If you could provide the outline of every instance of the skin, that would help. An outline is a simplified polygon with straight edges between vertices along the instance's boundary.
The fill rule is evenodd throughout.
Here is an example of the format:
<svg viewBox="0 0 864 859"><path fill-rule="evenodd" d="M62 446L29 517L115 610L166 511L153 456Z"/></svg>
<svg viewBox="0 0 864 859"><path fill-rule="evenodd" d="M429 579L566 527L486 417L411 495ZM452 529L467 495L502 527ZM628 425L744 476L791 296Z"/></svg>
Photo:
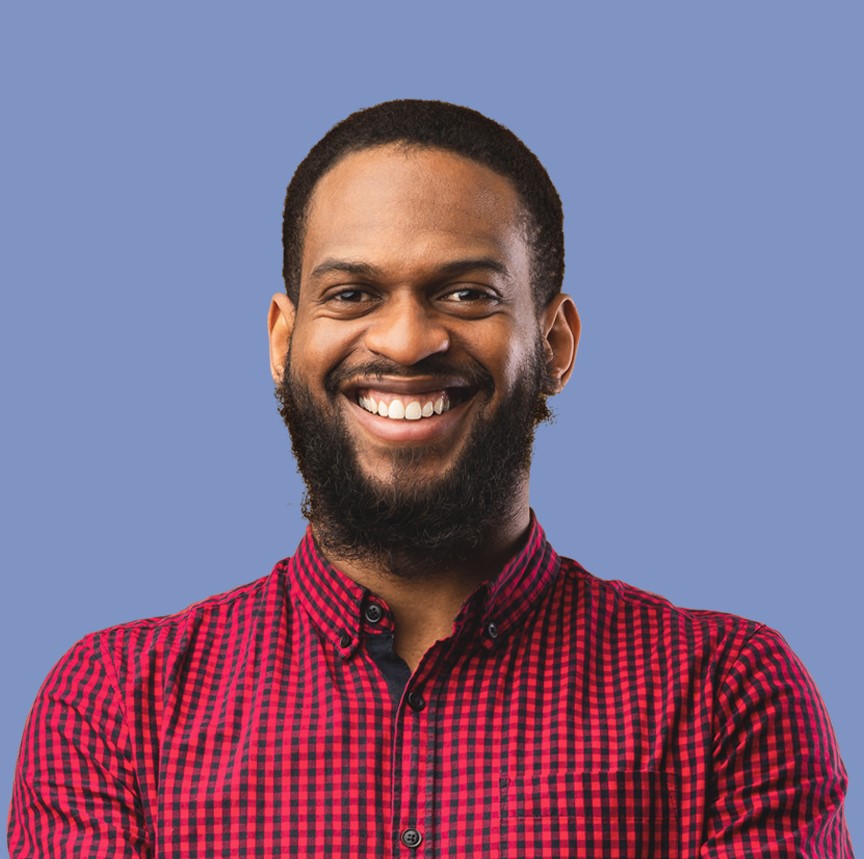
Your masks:
<svg viewBox="0 0 864 859"><path fill-rule="evenodd" d="M387 145L348 155L321 178L310 201L297 306L283 293L273 296L269 317L271 371L276 381L281 380L290 343L292 373L304 380L319 403L322 417L341 413L362 469L375 481L436 481L454 465L478 416L492 414L517 381L540 336L553 381L547 394L559 393L572 372L579 335L579 318L572 300L562 293L538 313L530 285L530 249L521 226L521 204L511 182L476 162L443 150ZM396 649L413 671L434 641L450 636L453 621L464 601L482 580L494 577L521 540L529 524L528 477L526 473L499 531L468 564L437 570L418 580L401 580L359 560L349 560L322 546L329 562L385 599L395 614L397 634ZM443 414L414 421L390 419L370 414L357 403L359 394L424 402L448 390L454 406ZM485 369L495 382L491 394L467 388L459 370L472 363ZM430 356L444 356L453 372L433 376L412 367ZM374 378L351 371L374 358L389 362L395 372ZM407 447L422 449L423 456L408 464L395 462L396 452ZM325 388L325 378L336 368L348 374L332 395Z"/></svg>

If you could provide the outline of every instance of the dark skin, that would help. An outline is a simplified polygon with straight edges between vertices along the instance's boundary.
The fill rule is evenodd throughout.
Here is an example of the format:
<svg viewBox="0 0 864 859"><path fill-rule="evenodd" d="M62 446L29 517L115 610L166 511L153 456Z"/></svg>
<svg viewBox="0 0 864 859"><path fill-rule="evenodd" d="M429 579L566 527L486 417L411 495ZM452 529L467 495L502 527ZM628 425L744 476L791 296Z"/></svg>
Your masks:
<svg viewBox="0 0 864 859"><path fill-rule="evenodd" d="M530 284L530 251L520 220L520 201L509 181L476 162L448 152L389 145L350 154L320 179L310 202L297 307L284 293L273 296L269 317L271 369L275 380L281 379L290 342L292 349L291 373L303 380L320 403L322 420L338 412L345 422L361 467L372 481L440 481L456 461L478 415L493 415L524 370L539 336L551 374L549 395L560 392L572 372L579 335L579 318L572 300L562 293L538 313ZM413 672L428 649L438 640L448 637L461 605L482 581L496 577L523 537L530 521L528 473L524 475L496 532L470 558L445 570L439 567L405 578L384 571L371 560L341 557L337 549L321 545L329 562L385 600L395 615L397 651ZM335 395L324 389L325 375L336 367L350 368L379 357L409 369L431 355L446 355L454 369L452 378L350 376ZM479 362L491 375L496 385L491 397L473 396L460 386L459 368L467 361ZM391 404L397 399L406 419L370 413L368 397ZM421 447L425 456L407 466L393 460L397 449ZM431 404L442 398L453 402L452 409L428 414Z"/></svg>

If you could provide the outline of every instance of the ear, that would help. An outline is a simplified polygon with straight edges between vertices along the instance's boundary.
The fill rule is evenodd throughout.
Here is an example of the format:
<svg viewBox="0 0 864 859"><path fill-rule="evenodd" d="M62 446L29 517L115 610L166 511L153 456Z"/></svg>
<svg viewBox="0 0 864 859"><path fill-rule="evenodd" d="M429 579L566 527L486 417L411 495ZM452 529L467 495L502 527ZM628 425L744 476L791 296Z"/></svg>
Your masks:
<svg viewBox="0 0 864 859"><path fill-rule="evenodd" d="M567 382L573 370L581 329L579 314L571 297L565 294L558 294L545 308L541 317L546 348L546 355L550 376L549 390L544 392L551 395L559 393Z"/></svg>
<svg viewBox="0 0 864 859"><path fill-rule="evenodd" d="M272 298L268 316L270 367L274 382L279 383L284 375L285 363L295 319L295 306L285 293L277 293Z"/></svg>

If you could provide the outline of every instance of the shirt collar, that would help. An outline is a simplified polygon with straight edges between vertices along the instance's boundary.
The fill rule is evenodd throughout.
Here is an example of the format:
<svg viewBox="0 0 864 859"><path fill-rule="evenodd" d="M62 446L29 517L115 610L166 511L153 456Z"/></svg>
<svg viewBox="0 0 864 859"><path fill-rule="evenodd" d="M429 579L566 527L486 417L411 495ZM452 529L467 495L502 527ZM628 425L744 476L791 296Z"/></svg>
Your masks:
<svg viewBox="0 0 864 859"><path fill-rule="evenodd" d="M333 642L343 656L349 656L360 642L363 631L376 632L393 631L392 613L382 599L330 564L320 552L309 527L295 554L287 562L288 575L292 590L319 630ZM539 601L556 576L560 562L532 510L529 528L524 541L496 578L480 585L464 605L455 622L455 634L467 634L471 629L482 636L483 646L489 650L499 646L511 631L522 623ZM375 604L382 611L369 613L369 606Z"/></svg>

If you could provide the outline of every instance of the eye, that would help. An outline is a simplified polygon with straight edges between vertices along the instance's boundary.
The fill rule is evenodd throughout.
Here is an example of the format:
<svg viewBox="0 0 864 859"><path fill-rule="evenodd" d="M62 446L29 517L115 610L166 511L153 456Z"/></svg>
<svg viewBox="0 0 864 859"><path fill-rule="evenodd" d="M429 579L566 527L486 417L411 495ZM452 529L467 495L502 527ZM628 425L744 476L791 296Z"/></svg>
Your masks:
<svg viewBox="0 0 864 859"><path fill-rule="evenodd" d="M357 288L344 288L328 295L326 300L330 302L354 304L360 303L371 300L373 297L368 291Z"/></svg>
<svg viewBox="0 0 864 859"><path fill-rule="evenodd" d="M484 289L477 287L461 287L450 291L441 296L441 300L453 303L470 303L497 302L497 296Z"/></svg>
<svg viewBox="0 0 864 859"><path fill-rule="evenodd" d="M378 292L372 288L368 288L363 285L338 285L325 292L318 301L324 311L333 317L351 319L364 315L374 309L380 300Z"/></svg>

